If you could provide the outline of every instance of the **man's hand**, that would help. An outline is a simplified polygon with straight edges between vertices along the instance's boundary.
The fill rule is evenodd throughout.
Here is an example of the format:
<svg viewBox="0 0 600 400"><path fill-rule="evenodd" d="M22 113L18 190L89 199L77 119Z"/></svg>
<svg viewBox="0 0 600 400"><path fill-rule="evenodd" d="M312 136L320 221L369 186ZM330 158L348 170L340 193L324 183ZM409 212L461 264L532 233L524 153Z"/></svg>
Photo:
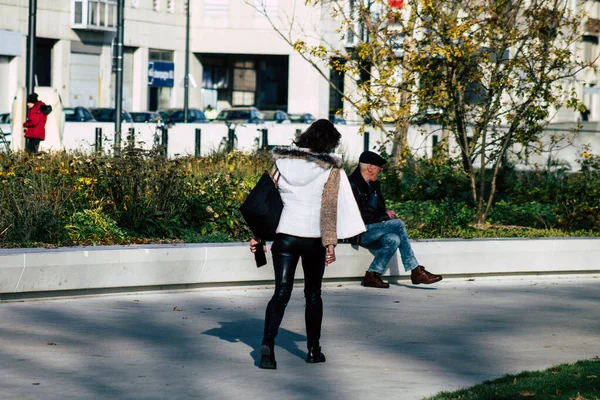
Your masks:
<svg viewBox="0 0 600 400"><path fill-rule="evenodd" d="M252 237L250 240L250 251L253 253L257 252L255 246L261 242L261 240L260 238ZM266 243L263 247L265 253L267 252L267 248Z"/></svg>
<svg viewBox="0 0 600 400"><path fill-rule="evenodd" d="M386 212L390 219L396 219L397 217L396 213L392 210L387 210Z"/></svg>
<svg viewBox="0 0 600 400"><path fill-rule="evenodd" d="M333 245L328 245L326 251L325 264L326 266L336 261L335 250L335 246Z"/></svg>

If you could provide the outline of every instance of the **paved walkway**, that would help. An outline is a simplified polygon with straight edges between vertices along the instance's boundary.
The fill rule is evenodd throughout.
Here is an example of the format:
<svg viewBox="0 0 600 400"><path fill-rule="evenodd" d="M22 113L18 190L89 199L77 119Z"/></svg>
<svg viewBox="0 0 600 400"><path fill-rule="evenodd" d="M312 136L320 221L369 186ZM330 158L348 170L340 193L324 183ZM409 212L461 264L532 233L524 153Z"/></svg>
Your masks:
<svg viewBox="0 0 600 400"><path fill-rule="evenodd" d="M323 364L306 364L302 290L295 288L276 347L278 370L261 370L256 366L265 306L272 292L271 288L215 289L173 293L142 294L6 303L0 304L0 399L7 399L299 399L418 399L442 390L450 390L525 369L541 369L555 364L600 356L599 278L515 279L497 280L449 280L430 287L397 284L386 290L367 289L355 284L329 286L324 289L325 315L322 343L328 361Z"/></svg>

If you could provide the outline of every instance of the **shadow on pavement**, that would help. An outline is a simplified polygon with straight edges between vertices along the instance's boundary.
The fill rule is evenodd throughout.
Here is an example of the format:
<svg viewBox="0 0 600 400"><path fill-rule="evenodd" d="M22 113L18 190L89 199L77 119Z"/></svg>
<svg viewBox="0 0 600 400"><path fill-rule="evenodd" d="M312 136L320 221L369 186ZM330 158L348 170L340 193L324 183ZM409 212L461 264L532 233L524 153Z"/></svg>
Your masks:
<svg viewBox="0 0 600 400"><path fill-rule="evenodd" d="M241 332L262 332L264 321L254 318L232 321L219 321L220 327L211 329L201 333L203 334L213 336L232 343L241 342L253 349L250 354L254 361L254 365L258 367L260 360L260 355L259 348L261 344L259 335L247 336L241 334ZM280 347L292 354L304 360L307 353L298 347L297 342L306 342L306 336L296 333L280 327L276 342L276 346Z"/></svg>

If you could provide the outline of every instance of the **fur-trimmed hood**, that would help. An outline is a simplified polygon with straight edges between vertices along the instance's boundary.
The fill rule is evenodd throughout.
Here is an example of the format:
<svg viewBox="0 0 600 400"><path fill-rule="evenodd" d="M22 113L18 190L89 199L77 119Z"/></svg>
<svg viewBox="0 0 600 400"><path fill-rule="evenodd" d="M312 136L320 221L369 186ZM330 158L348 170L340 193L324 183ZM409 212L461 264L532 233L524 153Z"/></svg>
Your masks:
<svg viewBox="0 0 600 400"><path fill-rule="evenodd" d="M341 157L332 154L311 152L307 149L292 146L290 147L279 147L273 150L272 155L283 180L288 184L295 187L307 187L322 180L321 185L321 189L328 176L332 168L340 168L343 163Z"/></svg>
<svg viewBox="0 0 600 400"><path fill-rule="evenodd" d="M288 147L276 147L272 152L272 156L274 160L285 159L299 159L315 163L324 169L337 168L343 168L343 162L342 158L334 154L326 153L317 153L311 152L307 149L294 146Z"/></svg>
<svg viewBox="0 0 600 400"><path fill-rule="evenodd" d="M335 243L337 239L350 238L366 230L345 171L336 170L342 167L343 161L340 156L333 154L311 152L306 149L293 146L285 148L280 147L273 150L273 157L281 175L277 185L284 205L277 232L300 237L322 237L325 244ZM337 212L332 212L333 207L337 207ZM332 192L337 183L338 187ZM332 226L336 227L333 231Z"/></svg>

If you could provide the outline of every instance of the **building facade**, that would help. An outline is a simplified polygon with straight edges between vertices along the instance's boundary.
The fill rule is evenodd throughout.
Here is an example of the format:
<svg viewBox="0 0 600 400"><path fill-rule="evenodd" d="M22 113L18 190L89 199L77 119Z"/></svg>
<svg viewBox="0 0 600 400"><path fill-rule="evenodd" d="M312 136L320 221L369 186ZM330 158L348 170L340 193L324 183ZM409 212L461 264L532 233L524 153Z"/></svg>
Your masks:
<svg viewBox="0 0 600 400"><path fill-rule="evenodd" d="M316 116L325 118L342 109L349 119L355 119L352 108L337 91L332 90L326 77L348 93L354 90L356 82L351 78L322 67L322 74L292 49L273 29L272 22L285 30L291 22L308 30L301 35L311 44L317 44L325 36L332 42L339 38L336 22L330 20L327 10L289 0L190 0L190 29L189 106L202 109L209 105L218 109L234 106L252 105L260 109L279 109L290 112L309 112ZM37 86L52 86L58 90L65 107L113 107L115 102L114 45L116 33L117 0L38 0L36 42L35 79ZM141 111L183 107L187 0L125 0L123 109L130 111ZM0 113L9 111L17 88L25 86L26 51L28 28L28 0L0 0L0 88ZM596 121L600 120L600 84L596 73L591 70L583 72L580 80L571 83L589 110L585 116L566 109L557 110L554 122ZM590 1L586 10L589 15L580 47L583 59L593 62L599 57L600 2ZM341 47L349 46L339 41Z"/></svg>
<svg viewBox="0 0 600 400"><path fill-rule="evenodd" d="M309 112L317 116L327 117L329 97L329 84L288 45L276 35L267 18L244 0L190 0L190 25L189 105L196 108L242 106L251 105L263 109L279 109L290 112ZM51 86L58 89L65 107L114 107L115 90L114 57L117 5L116 0L38 0L36 39L35 86ZM186 0L125 0L123 109L130 111L141 111L183 107L184 99ZM28 26L28 0L0 0L0 15L9 16L0 22L0 112L8 112L16 89L25 86L26 54ZM278 18L287 13L302 17L315 9L295 10L292 1L268 0L263 4L269 16Z"/></svg>

